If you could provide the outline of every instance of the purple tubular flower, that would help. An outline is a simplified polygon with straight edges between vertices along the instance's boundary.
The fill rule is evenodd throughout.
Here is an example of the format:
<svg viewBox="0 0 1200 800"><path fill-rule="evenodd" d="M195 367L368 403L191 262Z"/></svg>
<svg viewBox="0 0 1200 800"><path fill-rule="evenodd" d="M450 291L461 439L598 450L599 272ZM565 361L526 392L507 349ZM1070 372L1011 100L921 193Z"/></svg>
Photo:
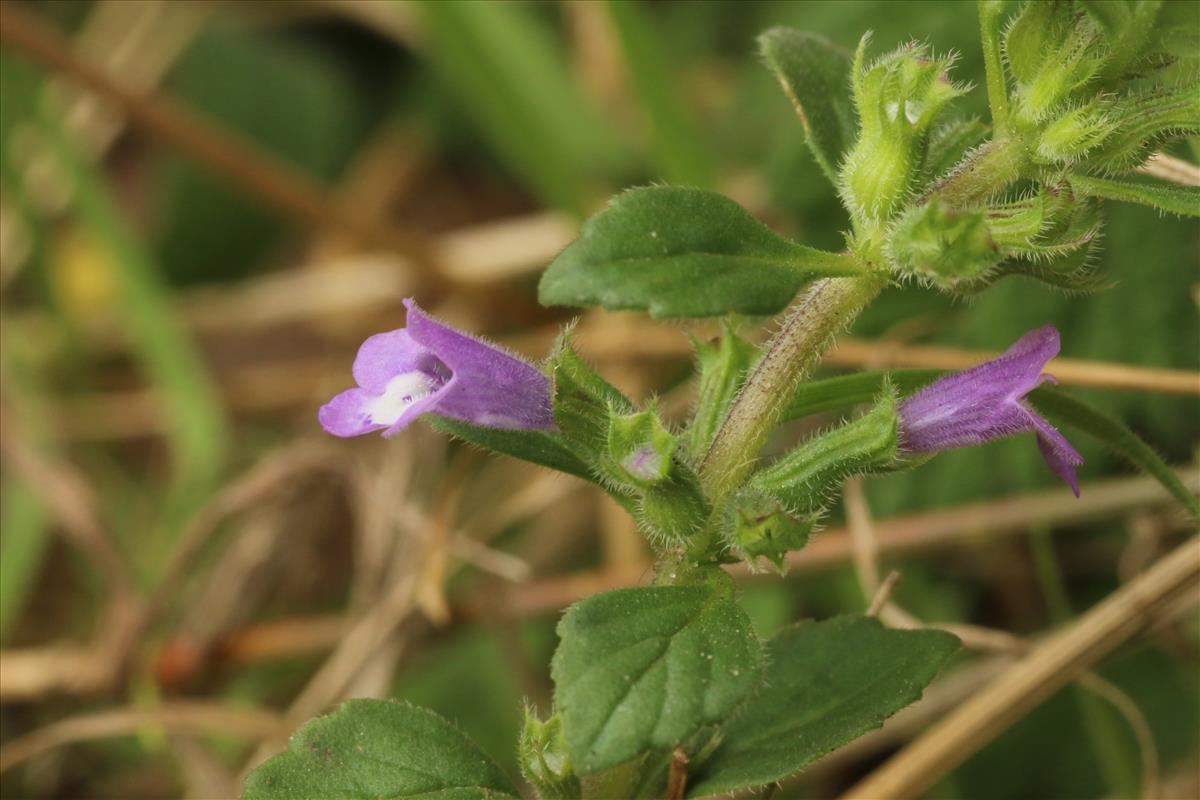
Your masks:
<svg viewBox="0 0 1200 800"><path fill-rule="evenodd" d="M968 370L938 380L904 401L899 408L901 450L908 452L932 452L974 445L1024 431L1035 431L1039 448L1049 467L1079 495L1076 468L1084 459L1057 429L1031 409L1024 401L1024 396L1044 382L1056 382L1052 376L1042 373L1043 367L1059 352L1060 336L1056 327L1046 326L1027 333L999 357Z"/></svg>
<svg viewBox="0 0 1200 800"><path fill-rule="evenodd" d="M533 365L493 345L453 329L429 317L410 299L404 301L408 310L407 327L369 337L361 346L353 366L353 376L359 387L341 392L319 410L320 424L330 433L345 438L382 430L385 437L396 434L423 413L432 413L488 427L514 429L554 429L554 425L548 377Z"/></svg>

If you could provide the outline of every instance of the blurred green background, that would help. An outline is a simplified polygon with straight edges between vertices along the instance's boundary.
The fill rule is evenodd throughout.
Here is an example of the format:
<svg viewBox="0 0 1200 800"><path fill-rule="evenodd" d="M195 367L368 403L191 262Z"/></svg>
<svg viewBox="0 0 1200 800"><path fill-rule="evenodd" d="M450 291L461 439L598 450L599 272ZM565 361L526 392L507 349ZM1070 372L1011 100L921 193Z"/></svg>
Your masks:
<svg viewBox="0 0 1200 800"><path fill-rule="evenodd" d="M11 20L0 53L0 125L4 463L0 550L1 734L6 745L61 720L126 708L146 713L119 734L45 750L0 775L3 797L228 797L261 735L249 715L183 732L153 714L185 703L312 715L351 692L403 697L448 715L512 770L523 695L546 710L556 604L492 615L477 606L501 585L599 568L636 568L644 555L626 523L585 489L501 459L487 460L420 430L393 441L325 442L314 410L346 384L356 343L370 333L400 326L402 296L540 358L564 314L535 307L536 274L579 222L622 187L662 181L722 189L796 240L837 250L848 219L807 150L792 108L756 55L755 35L773 25L801 26L850 49L868 27L877 53L916 36L960 55L955 77L983 84L974 5L963 2L384 2L380 0L241 2L3 2L53 35L84 67L129 90L126 106L88 102L32 61ZM889 291L856 325L853 335L998 350L1042 323L1060 327L1065 357L1196 371L1200 366L1198 225L1111 203L1098 265L1108 289L1071 297L1013 278L968 304L915 288ZM1179 517L1160 503L1080 523L1038 524L1004 537L979 536L886 563L904 572L897 601L925 620L970 622L1032 635L1090 606L1182 534ZM1064 690L944 780L931 796L974 798L1128 797L1138 793L1142 754L1126 720L1090 693ZM1165 796L1196 797L1200 719L1200 631L1193 612L1183 623L1123 649L1097 670L1136 702L1154 734ZM919 470L870 481L871 509L881 518L1056 487L1030 440L1017 439L944 455ZM764 635L795 618L861 610L865 602L849 567L840 567L747 584L744 600ZM1175 465L1194 461L1200 426L1196 398L1095 388L1075 392L1124 420ZM670 397L688 374L687 357L645 358L634 349L599 365L623 389ZM777 797L831 797L888 755L896 742L790 783ZM1131 470L1084 439L1083 479L1121 478ZM387 634L356 646L355 624L382 607ZM331 652L359 658L342 683L329 676ZM415 581L408 603L389 607L391 586ZM983 90L975 90L959 113L987 115ZM217 169L202 147L249 158ZM607 331L634 324L633 315L598 315ZM145 121L164 112L184 134ZM1196 161L1187 142L1175 154Z"/></svg>

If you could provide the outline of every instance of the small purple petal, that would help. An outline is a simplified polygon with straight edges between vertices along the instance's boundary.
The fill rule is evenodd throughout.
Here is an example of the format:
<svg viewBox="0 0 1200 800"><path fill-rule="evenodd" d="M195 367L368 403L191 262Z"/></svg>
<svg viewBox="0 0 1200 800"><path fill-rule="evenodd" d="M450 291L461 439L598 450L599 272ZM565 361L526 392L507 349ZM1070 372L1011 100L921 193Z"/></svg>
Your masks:
<svg viewBox="0 0 1200 800"><path fill-rule="evenodd" d="M1050 469L1071 487L1076 497L1081 496L1075 467L1082 464L1084 459L1061 433L1048 422L1037 414L1030 412L1030 416L1037 434L1037 441L1040 452Z"/></svg>
<svg viewBox="0 0 1200 800"><path fill-rule="evenodd" d="M383 429L388 426L373 423L366 412L366 405L375 397L362 389L356 388L339 393L319 410L319 422L326 431L339 437L352 437Z"/></svg>
<svg viewBox="0 0 1200 800"><path fill-rule="evenodd" d="M1023 431L1036 431L1042 452L1051 468L1079 494L1074 467L1083 462L1082 458L1056 429L1022 403L1024 396L1044 382L1057 382L1041 370L1059 351L1059 332L1052 326L1046 326L1027 333L1000 356L971 369L940 379L903 402L899 407L901 448L909 452L931 452L979 444Z"/></svg>
<svg viewBox="0 0 1200 800"><path fill-rule="evenodd" d="M404 372L421 371L448 379L449 375L432 351L416 343L406 329L400 329L373 335L366 339L360 347L353 366L353 377L359 387L373 393L382 393L392 379L398 374Z"/></svg>
<svg viewBox="0 0 1200 800"><path fill-rule="evenodd" d="M554 429L554 424L548 376L531 364L499 347L455 330L429 317L411 300L405 300L408 311L408 330L414 341L433 352L451 371L452 375L432 412L489 427L523 429Z"/></svg>
<svg viewBox="0 0 1200 800"><path fill-rule="evenodd" d="M319 420L326 431L339 436L354 436L382 430L387 437L397 433L423 413L433 413L491 427L549 429L554 428L548 378L534 366L499 348L446 326L425 315L411 300L404 301L409 309L409 327L372 336L361 345L352 370L359 387L341 393L320 409Z"/></svg>

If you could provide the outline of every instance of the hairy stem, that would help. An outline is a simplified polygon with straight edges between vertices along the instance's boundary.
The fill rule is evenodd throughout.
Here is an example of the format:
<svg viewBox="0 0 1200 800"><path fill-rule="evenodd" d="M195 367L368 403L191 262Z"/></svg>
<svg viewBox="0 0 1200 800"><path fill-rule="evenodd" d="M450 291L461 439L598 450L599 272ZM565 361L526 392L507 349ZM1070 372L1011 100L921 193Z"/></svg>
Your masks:
<svg viewBox="0 0 1200 800"><path fill-rule="evenodd" d="M999 19L1004 4L999 0L979 0L979 14L981 30L981 41L984 59L987 93L995 136L1002 137L1008 133L1008 98L1001 52L999 28Z"/></svg>
<svg viewBox="0 0 1200 800"><path fill-rule="evenodd" d="M844 329L883 287L884 279L876 274L857 278L829 278L815 282L796 298L787 312L780 329L768 344L762 357L749 376L743 389L729 410L700 466L700 480L714 505L718 505L744 481L770 432L789 403L798 385L818 361L832 336Z"/></svg>

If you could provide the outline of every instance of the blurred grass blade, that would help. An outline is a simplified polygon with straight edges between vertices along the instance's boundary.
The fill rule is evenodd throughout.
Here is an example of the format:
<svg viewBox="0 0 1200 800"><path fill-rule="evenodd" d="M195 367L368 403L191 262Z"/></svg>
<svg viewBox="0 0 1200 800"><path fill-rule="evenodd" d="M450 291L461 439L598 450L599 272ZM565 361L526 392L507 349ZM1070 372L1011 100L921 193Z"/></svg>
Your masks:
<svg viewBox="0 0 1200 800"><path fill-rule="evenodd" d="M652 130L651 152L656 168L666 181L710 189L712 183L712 167L701 136L680 99L677 88L671 83L673 75L663 49L664 38L656 31L647 11L640 4L621 0L609 0L607 8L618 38L625 64L625 75L638 98Z"/></svg>
<svg viewBox="0 0 1200 800"><path fill-rule="evenodd" d="M1196 217L1200 216L1200 187L1182 186L1076 175L1070 175L1070 185L1084 195L1150 206L1160 211L1178 215Z"/></svg>
<svg viewBox="0 0 1200 800"><path fill-rule="evenodd" d="M144 373L158 392L166 420L173 461L176 496L174 505L191 503L210 487L222 462L227 443L227 433L219 396L195 348L176 319L169 293L146 249L123 219L98 170L83 157L57 113L44 103L41 117L54 152L74 188L79 219L92 240L103 250L115 269L123 318L127 323L132 347Z"/></svg>
<svg viewBox="0 0 1200 800"><path fill-rule="evenodd" d="M0 490L0 642L5 641L10 626L21 610L41 570L41 564L49 544L45 512L35 495L14 481L5 481Z"/></svg>
<svg viewBox="0 0 1200 800"><path fill-rule="evenodd" d="M1196 517L1200 520L1200 502L1156 452L1145 442L1121 422L1054 387L1042 386L1030 393L1028 397L1036 409L1051 422L1061 426L1069 426L1089 434L1153 477L1176 499Z"/></svg>
<svg viewBox="0 0 1200 800"><path fill-rule="evenodd" d="M22 483L7 476L0 485L0 643L5 640L10 627L21 611L40 574L49 543L48 515L39 497ZM50 424L46 410L45 393L25 346L30 340L15 333L10 322L0 327L0 384L3 388L6 426L17 426L29 445L41 451L53 450L54 443L48 435ZM16 435L6 429L4 435Z"/></svg>
<svg viewBox="0 0 1200 800"><path fill-rule="evenodd" d="M873 401L882 389L885 379L889 378L899 394L906 395L944 374L945 370L927 369L896 369L888 371L863 372L808 382L800 386L783 417L784 421Z"/></svg>
<svg viewBox="0 0 1200 800"><path fill-rule="evenodd" d="M616 139L570 78L572 72L563 53L558 50L551 34L537 18L537 9L513 3L468 2L464 0L426 0L422 5L429 38L427 53L440 71L454 95L508 165L537 194L551 205L584 216L590 205L592 179L619 163L622 156Z"/></svg>

